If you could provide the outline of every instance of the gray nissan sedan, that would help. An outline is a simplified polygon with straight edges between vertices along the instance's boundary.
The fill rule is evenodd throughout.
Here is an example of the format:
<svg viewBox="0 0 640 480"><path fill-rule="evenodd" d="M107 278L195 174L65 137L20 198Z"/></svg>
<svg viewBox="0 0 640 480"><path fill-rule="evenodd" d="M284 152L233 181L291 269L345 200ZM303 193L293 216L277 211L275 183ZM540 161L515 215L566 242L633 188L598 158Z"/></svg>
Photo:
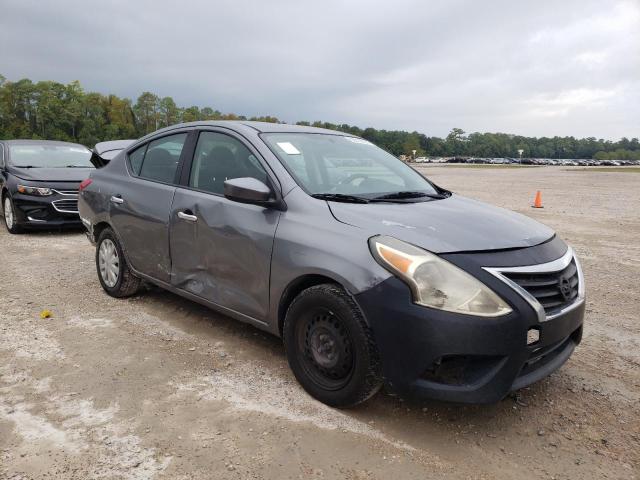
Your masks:
<svg viewBox="0 0 640 480"><path fill-rule="evenodd" d="M282 337L290 367L305 391L328 405L346 408L367 400L382 386L403 396L475 403L497 402L510 392L539 380L563 365L581 340L586 288L576 253L547 227L527 217L463 197L439 187L401 161L362 138L324 129L280 124L237 121L188 123L163 129L134 142L80 185L79 214L96 249L97 274L104 291L117 298L135 294L144 280Z"/></svg>

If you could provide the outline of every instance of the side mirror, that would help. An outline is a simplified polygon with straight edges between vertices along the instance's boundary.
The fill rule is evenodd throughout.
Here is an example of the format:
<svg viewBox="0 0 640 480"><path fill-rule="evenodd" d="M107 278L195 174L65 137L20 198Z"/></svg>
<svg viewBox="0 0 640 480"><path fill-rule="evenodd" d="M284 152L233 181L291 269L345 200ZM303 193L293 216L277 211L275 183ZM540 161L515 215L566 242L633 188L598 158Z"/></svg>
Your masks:
<svg viewBox="0 0 640 480"><path fill-rule="evenodd" d="M262 182L254 178L248 177L243 177L226 180L224 183L224 196L230 200L242 203L256 204L266 206L270 205L270 198L272 198L272 193L269 187Z"/></svg>

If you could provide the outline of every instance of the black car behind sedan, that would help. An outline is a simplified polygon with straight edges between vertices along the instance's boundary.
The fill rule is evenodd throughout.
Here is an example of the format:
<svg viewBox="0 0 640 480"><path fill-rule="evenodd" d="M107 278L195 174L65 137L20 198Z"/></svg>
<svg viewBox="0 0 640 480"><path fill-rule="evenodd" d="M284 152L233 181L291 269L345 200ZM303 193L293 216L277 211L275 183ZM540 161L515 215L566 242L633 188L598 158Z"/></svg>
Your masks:
<svg viewBox="0 0 640 480"><path fill-rule="evenodd" d="M88 177L93 167L90 161L91 153L85 146L67 142L32 140L0 140L0 188L3 213L6 227L10 233L18 233L26 228L81 226L77 204L79 184Z"/></svg>

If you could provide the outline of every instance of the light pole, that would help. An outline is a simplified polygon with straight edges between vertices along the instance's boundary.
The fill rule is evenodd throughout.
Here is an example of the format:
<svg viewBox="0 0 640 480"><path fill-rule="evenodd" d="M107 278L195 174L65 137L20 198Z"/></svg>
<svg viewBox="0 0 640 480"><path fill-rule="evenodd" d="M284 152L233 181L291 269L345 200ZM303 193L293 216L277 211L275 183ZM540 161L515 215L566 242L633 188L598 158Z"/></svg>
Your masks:
<svg viewBox="0 0 640 480"><path fill-rule="evenodd" d="M415 161L416 155L417 150L412 150L412 156L413 154L412 160Z"/></svg>
<svg viewBox="0 0 640 480"><path fill-rule="evenodd" d="M524 151L523 149L518 149L517 152L518 150L519 158L519 164L521 164L522 156L522 155Z"/></svg>

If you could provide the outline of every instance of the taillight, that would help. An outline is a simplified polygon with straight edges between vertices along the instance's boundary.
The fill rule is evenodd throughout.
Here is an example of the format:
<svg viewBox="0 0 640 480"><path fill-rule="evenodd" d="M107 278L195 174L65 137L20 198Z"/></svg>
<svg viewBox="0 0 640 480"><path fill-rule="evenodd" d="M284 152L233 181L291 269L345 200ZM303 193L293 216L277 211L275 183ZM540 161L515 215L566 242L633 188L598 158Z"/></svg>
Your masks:
<svg viewBox="0 0 640 480"><path fill-rule="evenodd" d="M92 183L92 181L89 177L81 182L79 186L79 189L80 193L82 191Z"/></svg>

